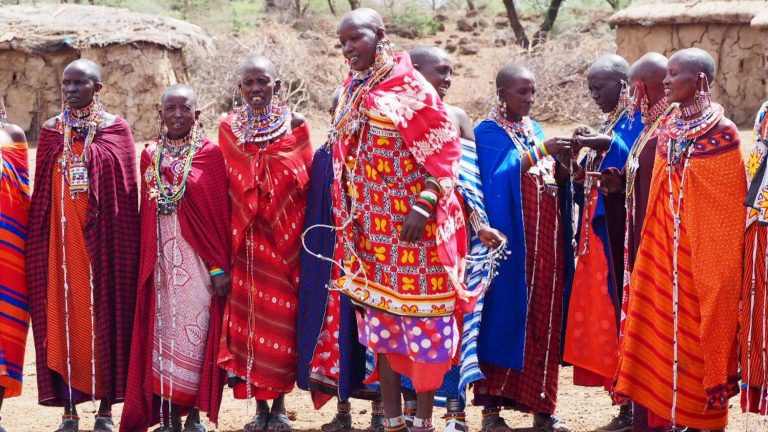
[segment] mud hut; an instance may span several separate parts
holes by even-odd
[[[713,87],[713,96],[724,105],[727,115],[739,125],[745,126],[751,123],[764,98],[765,90],[762,74],[763,53],[768,39],[764,39],[759,28],[751,26],[752,20],[760,13],[768,10],[768,1],[712,1],[636,0],[627,8],[613,15],[609,21],[617,27],[616,37],[618,53],[632,62],[647,52],[654,51],[669,55],[680,48],[699,47],[711,53],[716,61],[718,70]]]
[[[150,138],[157,130],[157,102],[162,91],[169,84],[189,81],[189,67],[212,46],[211,40],[197,26],[178,20],[151,15],[135,13],[125,9],[95,6],[47,4],[43,5],[3,6],[0,10],[0,86],[0,94],[5,97],[10,121],[18,124],[27,131],[29,139],[35,140],[41,124],[61,110],[60,81],[64,66],[78,58],[90,59],[101,65],[103,83],[102,100],[111,112],[121,115],[132,125],[135,136],[139,139]]]

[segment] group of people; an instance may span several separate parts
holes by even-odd
[[[620,412],[602,431],[725,430],[730,398],[741,391],[742,410],[765,415],[767,395],[768,233],[768,102],[756,116],[754,144],[745,166],[738,131],[708,90],[716,74],[713,57],[699,48],[681,49],[669,58],[650,52],[631,65],[617,55],[604,55],[591,64],[586,77],[591,97],[607,118],[595,129],[581,126],[570,135],[547,138],[541,125],[528,117],[536,97],[536,76],[522,64],[508,63],[496,73],[496,105],[475,128],[465,112],[442,101],[451,85],[452,59],[438,47],[420,46],[407,53],[394,51],[378,12],[358,8],[341,19],[337,33],[350,74],[333,96],[329,139],[313,153],[307,120],[290,109],[272,61],[257,55],[242,62],[238,86],[241,99],[219,125],[218,144],[203,134],[196,92],[184,83],[169,87],[160,99],[158,138],[143,150],[137,174],[135,146],[128,123],[99,103],[100,67],[87,59],[68,64],[61,78],[62,112],[43,125],[38,144],[34,192],[29,185],[25,133],[0,115],[0,400],[20,394],[26,337],[31,316],[35,344],[39,403],[65,409],[57,432],[79,431],[78,403],[93,402],[95,432],[115,431],[111,405],[124,401],[120,431],[202,432],[201,410],[216,424],[225,384],[238,399],[256,399],[256,412],[243,431],[290,431],[284,396],[296,386],[310,392],[315,409],[337,397],[337,412],[323,432],[348,432],[352,427],[350,398],[371,400],[371,431],[433,431],[433,405],[446,406],[445,431],[467,432],[467,388],[482,411],[481,431],[510,431],[500,413],[504,407],[532,414],[537,430],[570,431],[556,413],[559,365],[572,364],[575,385],[605,387]]]

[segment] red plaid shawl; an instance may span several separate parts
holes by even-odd
[[[159,422],[159,398],[153,396],[152,363],[152,337],[154,333],[155,301],[153,278],[156,261],[156,211],[157,201],[147,199],[146,182],[142,181],[141,201],[141,252],[139,272],[139,283],[125,405],[120,430],[132,432],[146,431],[148,427]],[[229,231],[230,215],[226,174],[223,156],[219,147],[206,138],[194,157],[184,196],[179,205],[178,215],[182,236],[209,267],[219,267],[229,273],[230,236]],[[223,315],[224,297],[212,296],[210,318],[203,368],[196,407],[207,413],[212,423],[217,423],[225,376],[224,370],[216,364]],[[144,173],[151,162],[151,155],[146,149],[141,156],[140,172]]]
[[[129,126],[126,121],[118,117],[113,124],[98,131],[91,147],[88,168],[90,182],[89,187],[88,220],[85,235],[87,249],[92,264],[94,289],[96,349],[108,395],[113,402],[119,402],[124,398],[133,317],[138,265],[139,228],[135,146]],[[63,147],[63,133],[43,127],[38,144],[35,186],[30,209],[27,248],[27,274],[36,357],[39,404],[51,406],[63,406],[65,401],[56,394],[53,383],[53,373],[47,366],[47,324],[46,305],[48,272],[49,225],[52,177],[55,173],[57,161]],[[76,348],[79,343],[91,343],[87,341],[73,341],[72,346]]]

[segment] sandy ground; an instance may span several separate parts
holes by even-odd
[[[574,432],[590,432],[610,421],[617,412],[617,408],[611,406],[610,397],[601,389],[572,386],[572,368],[561,368],[558,406],[557,414],[567,421]],[[58,425],[62,411],[58,408],[48,408],[37,405],[36,379],[33,342],[30,334],[25,360],[25,378],[23,396],[5,401],[3,412],[3,426],[10,432],[33,432],[54,431]],[[296,390],[287,397],[287,406],[291,417],[295,417],[294,428],[298,430],[317,431],[323,423],[331,420],[336,406],[332,401],[319,411],[315,411],[308,393]],[[255,413],[255,404],[234,400],[230,389],[225,389],[219,427],[211,430],[222,432],[239,432]],[[730,430],[768,430],[768,425],[761,423],[754,417],[749,417],[739,412],[738,397],[731,400]],[[359,430],[367,429],[370,413],[370,403],[365,401],[353,401],[353,413],[354,427]],[[532,416],[511,411],[504,411],[503,416],[515,431],[532,431]],[[93,406],[88,403],[80,406],[81,430],[90,430],[93,423]],[[479,430],[481,416],[479,408],[471,407],[468,411],[468,421],[472,430]],[[549,135],[567,134],[574,125],[546,125],[545,130]],[[313,143],[320,144],[326,136],[322,128],[314,128],[312,134]],[[445,411],[437,408],[435,415],[438,431],[444,422],[439,419]],[[123,408],[121,404],[114,407],[113,412],[118,422]],[[35,148],[30,150],[30,164],[34,168]],[[742,130],[742,137],[749,140],[751,132]],[[144,146],[140,143],[137,147],[137,155]]]

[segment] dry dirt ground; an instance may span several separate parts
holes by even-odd
[[[561,368],[557,414],[566,420],[574,432],[587,432],[592,431],[610,421],[617,411],[611,404],[609,397],[602,389],[572,386],[572,368]],[[22,396],[5,401],[3,409],[3,426],[10,432],[34,432],[55,431],[62,413],[59,408],[48,408],[37,405],[37,396],[33,344],[30,333],[25,360],[25,382]],[[319,411],[315,411],[308,393],[296,390],[287,397],[287,408],[295,419],[293,425],[296,430],[318,431],[321,425],[332,418],[336,406],[332,401]],[[226,388],[220,415],[219,428],[210,430],[222,432],[239,432],[255,413],[255,405],[233,399],[231,391]],[[731,400],[730,424],[727,430],[768,430],[768,426],[739,412],[738,397]],[[367,429],[370,413],[370,403],[365,401],[352,401],[354,426],[358,430]],[[512,411],[504,411],[503,416],[516,432],[532,431],[532,416]],[[93,407],[88,403],[80,406],[81,430],[90,430],[93,423]],[[467,410],[471,430],[479,430],[481,415],[479,408],[472,407]],[[567,134],[575,125],[545,125],[544,129],[549,135]],[[317,147],[324,138],[324,127],[314,127],[312,135],[313,142]],[[439,419],[445,410],[437,408],[435,415],[438,431],[444,422]],[[113,412],[118,422],[123,408],[121,404],[115,406]],[[30,165],[34,168],[35,148],[30,150]],[[745,141],[751,138],[751,131],[741,131]],[[140,143],[137,148],[137,155],[143,147]],[[316,121],[312,124],[320,125],[322,121]]]

